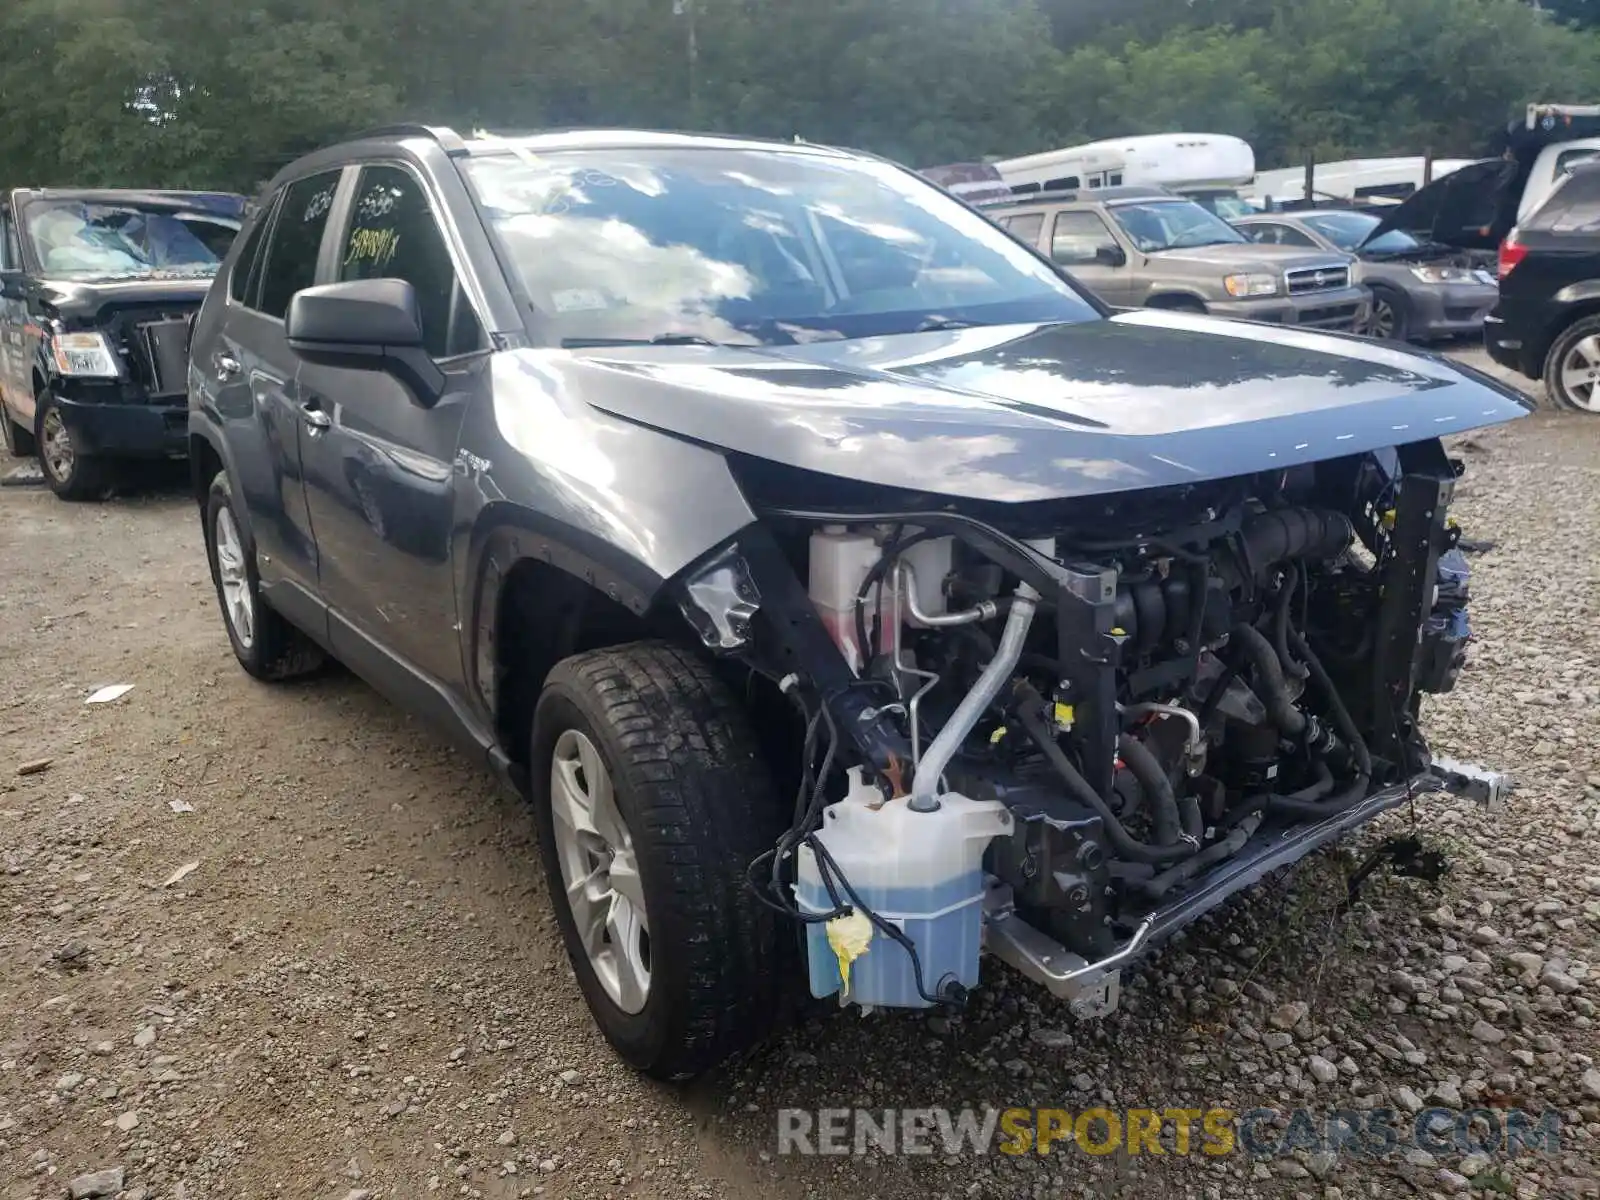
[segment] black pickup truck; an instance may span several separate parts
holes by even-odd
[[[187,364],[190,324],[245,215],[245,198],[227,193],[16,189],[0,195],[0,426],[8,450],[17,457],[37,452],[46,481],[58,496],[76,500],[100,495],[117,460],[182,456],[187,452]]]

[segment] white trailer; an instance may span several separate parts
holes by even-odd
[[[1047,191],[1116,186],[1158,186],[1206,202],[1225,202],[1255,178],[1254,152],[1247,142],[1228,135],[1197,133],[1172,133],[1111,139],[998,161],[993,164],[1013,193],[1024,194]]]

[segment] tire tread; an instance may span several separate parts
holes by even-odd
[[[679,1079],[698,1074],[761,1040],[769,1032],[780,997],[783,932],[775,915],[755,901],[744,883],[749,862],[774,844],[780,830],[780,807],[748,717],[733,692],[690,652],[667,642],[642,642],[575,655],[555,666],[545,688],[590,701],[578,703],[606,725],[626,759],[613,765],[623,786],[631,787],[635,811],[645,829],[635,831],[635,850],[654,857],[668,888],[665,901],[651,894],[651,932],[670,927],[686,933],[674,950],[682,955],[686,986],[675,1027],[655,1061],[635,1064],[656,1077]]]

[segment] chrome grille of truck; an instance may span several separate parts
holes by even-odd
[[[1342,265],[1296,269],[1285,272],[1289,295],[1298,295],[1321,291],[1342,289],[1349,286],[1349,268]]]

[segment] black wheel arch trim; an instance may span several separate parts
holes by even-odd
[[[504,587],[519,563],[531,561],[550,565],[642,617],[657,603],[667,580],[651,567],[596,534],[565,525],[551,517],[521,505],[502,503],[484,508],[468,535],[464,553],[457,556],[457,590],[468,690],[486,715],[493,716],[495,653]]]
[[[192,491],[197,500],[203,507],[211,482],[211,475],[204,477],[206,456],[196,452],[196,442],[203,442],[221,464],[236,492],[240,483],[229,442],[215,418],[207,410],[190,407],[188,419],[189,462]],[[235,519],[241,527],[240,532],[248,544],[254,545],[252,517],[247,504],[237,503],[233,506]]]

